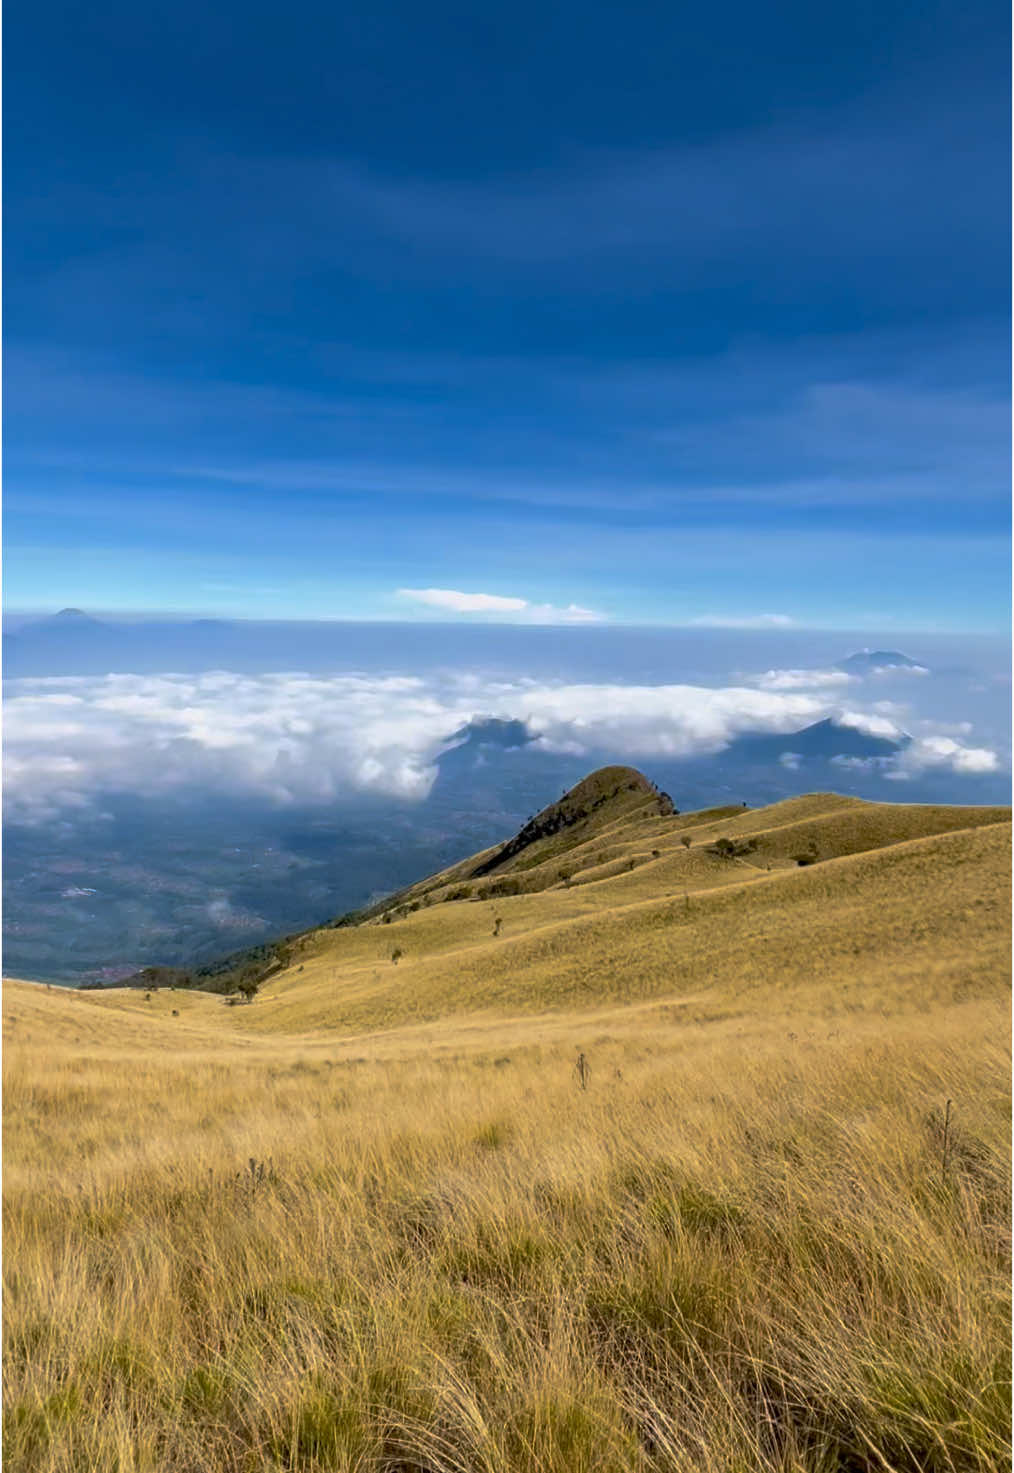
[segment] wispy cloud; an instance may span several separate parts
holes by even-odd
[[[942,260],[958,239],[958,226],[940,215],[940,187],[959,204],[963,258],[996,259],[990,233],[998,223],[995,152],[983,145],[1002,118],[1003,108],[987,97],[939,98],[935,109],[916,118],[910,107],[828,110],[817,125],[811,117],[785,120],[766,128],[658,148],[586,151],[555,167],[516,175],[490,174],[478,180],[451,181],[424,174],[394,176],[344,160],[262,160],[249,166],[247,189],[269,191],[290,205],[277,229],[302,234],[301,256],[354,250],[363,238],[413,242],[411,269],[423,276],[438,260],[443,274],[448,256],[473,269],[555,270],[570,293],[600,285],[602,260],[652,261],[653,281],[719,279],[741,255],[745,239],[772,292],[835,270],[842,278],[865,278],[872,253],[892,263],[907,255],[913,275]],[[217,180],[207,168],[197,185],[210,193]]]
[[[826,688],[838,688],[853,682],[858,678],[843,671],[835,669],[772,669],[753,677],[751,681],[763,689],[775,691],[808,690],[816,690]]]
[[[398,596],[430,607],[457,614],[474,614],[503,616],[517,622],[534,623],[585,623],[602,622],[605,616],[595,611],[573,604],[561,607],[546,603],[538,604],[519,597],[436,588],[413,589],[402,588],[397,591]]]
[[[398,596],[434,607],[458,613],[519,613],[528,607],[527,601],[520,598],[433,588],[423,589],[398,589]]]
[[[905,343],[872,330],[868,335],[799,342],[790,358],[779,346],[753,344],[667,363],[469,356],[374,354],[364,369],[356,352],[335,350],[328,361],[344,389],[298,390],[219,379],[197,383],[146,373],[116,373],[101,357],[73,362],[58,352],[11,345],[13,452],[31,431],[31,462],[48,476],[99,469],[104,478],[159,475],[160,479],[327,494],[390,493],[431,497],[664,510],[674,500],[720,520],[725,507],[780,506],[800,512],[837,506],[876,506],[878,531],[889,527],[891,512],[910,503],[988,502],[1009,479],[1009,400],[995,343],[989,333],[949,348],[925,335]],[[505,449],[499,419],[486,413],[506,397],[531,421],[522,444]],[[955,384],[962,359],[976,354],[989,383]],[[442,395],[440,424],[425,410],[430,391]],[[258,443],[256,425],[272,425],[272,446]],[[39,432],[59,416],[60,439]],[[96,430],[108,441],[97,459]],[[246,459],[236,459],[235,444],[246,446]]]
[[[695,617],[690,622],[694,627],[728,629],[777,629],[794,627],[796,621],[786,615],[774,613],[764,613],[744,616],[708,615]]]

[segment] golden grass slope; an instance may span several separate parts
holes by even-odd
[[[874,805],[817,794],[757,812],[662,817],[637,804],[597,822],[568,852],[574,876],[516,897],[423,904],[396,920],[310,934],[299,957],[248,1006],[192,992],[73,993],[12,981],[4,985],[5,1467],[16,1473],[296,1473],[671,1473],[988,1473],[1010,1466],[1008,953],[1009,812]],[[758,839],[743,861],[708,854],[720,836]],[[802,831],[824,857],[803,869],[791,862]]]
[[[382,921],[304,937],[291,968],[268,982],[251,1008],[229,1009],[238,1031],[367,1030],[489,1009],[511,1012],[569,1008],[663,996],[707,995],[699,1006],[722,1012],[755,988],[790,996],[820,985],[833,1009],[903,982],[925,998],[970,995],[993,986],[1005,972],[1010,830],[1009,810],[876,805],[826,794],[718,818],[625,811],[618,816],[601,813],[594,837],[580,837],[567,852],[571,878],[524,894],[423,904],[386,924]],[[716,837],[754,838],[758,847],[744,859],[726,860],[710,852]],[[824,860],[800,869],[790,856],[813,844]],[[603,845],[619,851],[619,867],[603,875]],[[96,1005],[116,1005],[100,994]]]
[[[499,898],[499,892],[531,893],[560,884],[605,878],[656,858],[685,859],[684,839],[697,851],[706,850],[719,838],[756,839],[759,853],[753,864],[767,866],[791,865],[813,845],[819,860],[948,831],[1010,821],[1009,808],[872,803],[836,794],[813,794],[750,811],[740,806],[669,815],[659,813],[659,798],[649,786],[637,787],[627,777],[634,770],[610,768],[608,782],[597,781],[596,792],[607,795],[581,821],[548,838],[534,841],[487,869],[504,851],[498,845],[408,889],[392,899],[386,910],[399,915],[411,904],[432,903],[467,889],[471,899]]]

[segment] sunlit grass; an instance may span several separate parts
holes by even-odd
[[[391,1473],[664,1473],[988,1473],[1009,1466],[1010,1188],[1005,827],[921,839],[671,895],[670,866],[702,863],[673,820],[671,841],[627,832],[649,860],[610,879],[487,902],[436,904],[393,922],[311,937],[292,966],[248,1006],[186,993],[70,994],[14,982],[5,986],[5,1466],[20,1473],[260,1473],[387,1470]],[[853,844],[858,819],[831,806],[823,843]]]
[[[784,1469],[999,1469],[1007,1448],[1007,1100],[1003,1010],[978,1002],[927,1015],[828,1022],[815,1015],[681,1026],[663,1013],[573,1031],[593,1065],[586,1092],[574,1074],[575,1047],[535,1021],[512,1025],[507,1055],[449,1032],[440,1058],[394,1037],[377,1056],[370,1045],[246,1047],[223,1039],[179,1060],[161,1051],[73,1053],[70,1046],[7,1047],[5,1460],[14,1469]],[[946,1099],[954,1100],[950,1162],[942,1168],[941,1127]],[[26,1009],[16,987],[7,1006]]]

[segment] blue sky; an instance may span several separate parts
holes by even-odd
[[[7,16],[6,323],[6,598],[9,606],[163,609],[284,617],[776,622],[855,628],[999,629],[1007,625],[1009,497],[1008,16],[999,3],[680,7],[669,5],[321,5],[57,4]]]

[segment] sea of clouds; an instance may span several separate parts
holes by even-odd
[[[209,792],[276,803],[333,803],[347,797],[374,793],[410,801],[426,798],[436,776],[435,759],[456,730],[478,716],[521,719],[546,750],[618,761],[689,757],[717,752],[742,732],[787,733],[830,715],[876,734],[895,737],[907,730],[914,739],[886,774],[901,780],[932,768],[967,775],[996,772],[1000,760],[993,749],[970,742],[967,722],[949,726],[917,720],[907,706],[871,698],[877,691],[841,671],[787,669],[740,677],[730,685],[636,684],[510,679],[466,672],[414,675],[271,673],[252,675],[220,671],[197,674],[62,676],[14,680],[6,692],[5,776],[7,821],[34,825],[100,811],[104,793],[157,797],[164,794]]]

